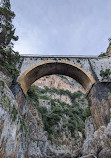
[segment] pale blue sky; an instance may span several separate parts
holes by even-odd
[[[111,37],[111,0],[29,0],[11,0],[12,8],[15,12],[16,16],[13,22],[16,28],[16,33],[19,37],[19,41],[15,43],[15,50],[22,54],[27,54],[50,55],[98,55],[102,52],[106,51],[108,44],[108,38]]]

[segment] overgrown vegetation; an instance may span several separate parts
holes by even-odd
[[[46,93],[55,93],[59,95],[68,95],[70,97],[72,104],[75,102],[75,99],[78,99],[82,101],[83,103],[86,99],[86,95],[81,92],[82,91],[77,91],[76,93],[72,93],[68,90],[58,89],[54,88],[50,88],[46,86],[44,89],[38,88],[40,87],[35,87],[36,91],[40,92],[39,93],[38,96],[39,94],[39,98],[49,100],[49,99],[46,95]],[[56,98],[55,101],[57,101]],[[59,99],[58,102],[60,102]]]
[[[0,78],[0,88],[3,93],[3,90],[5,85],[4,81]]]
[[[106,52],[101,52],[101,54],[97,57],[102,57],[107,56],[105,57],[109,56],[109,52],[111,48],[111,38],[108,39],[109,43],[109,47],[108,45]]]
[[[19,74],[19,70],[16,65],[20,58],[19,53],[14,51],[13,49],[14,43],[13,45],[13,41],[17,41],[18,40],[18,36],[13,35],[15,34],[15,29],[13,23],[12,25],[12,21],[15,16],[14,12],[12,11],[11,10],[10,0],[2,0],[0,3],[0,65],[6,68],[7,69],[9,73],[13,78]]]
[[[102,70],[100,71],[100,75],[102,78],[102,80],[107,79],[109,82],[111,79],[110,74],[111,76],[111,70],[109,69],[105,69],[107,70]]]
[[[107,53],[101,52],[101,54],[97,57],[102,57],[107,56]]]
[[[62,89],[57,89],[53,88],[51,89],[47,87],[44,88],[46,89],[41,89],[33,85],[29,90],[28,93],[28,97],[30,101],[34,101],[31,103],[37,108],[41,115],[44,125],[44,130],[47,131],[50,140],[53,135],[55,138],[60,137],[61,131],[65,129],[63,128],[67,128],[70,130],[72,137],[75,137],[75,131],[79,131],[83,133],[84,136],[84,123],[86,119],[86,118],[90,116],[90,112],[89,107],[88,107],[84,109],[81,108],[78,101],[81,97],[85,97],[85,95],[81,92],[80,91],[73,93],[67,90],[65,91]],[[46,92],[68,95],[71,99],[73,104],[72,105],[72,106],[60,101],[59,99],[51,99],[50,97],[46,96]],[[45,97],[42,98],[48,100],[49,100],[51,104],[51,109],[49,112],[46,107],[42,106],[39,105],[39,98],[40,100],[45,93]],[[61,128],[61,129],[56,128],[58,125],[61,119],[63,120],[63,124]]]

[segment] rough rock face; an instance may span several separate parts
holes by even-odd
[[[71,92],[72,93],[77,92],[78,90],[84,93],[85,93],[85,92],[82,86],[74,80],[71,78],[67,76],[59,75],[51,75],[43,77],[42,78],[38,80],[33,84],[43,89],[47,86],[47,87],[52,88],[59,89],[63,89],[64,91],[67,90]],[[71,100],[69,96],[65,94],[66,95],[62,94],[62,95],[52,92],[54,93],[51,93],[47,91],[46,94],[48,96],[52,98],[53,99],[59,99],[61,101],[66,103],[67,104],[71,105]],[[48,106],[48,104],[49,104],[47,100],[40,99],[39,101],[41,105]],[[83,106],[84,108],[85,106],[86,104],[86,108],[88,106],[86,102]]]
[[[107,125],[110,119],[110,115],[111,101],[111,83],[104,83],[106,82],[100,83],[101,82],[97,83],[92,87],[92,88],[89,94],[88,95],[90,108],[93,120],[94,125],[96,130],[102,125],[105,126]]]
[[[74,92],[79,91],[77,90],[82,90],[80,91],[84,92],[84,90],[82,86],[74,80],[71,78],[67,76],[59,75],[51,75],[49,76],[43,77],[35,82],[34,84],[41,88],[44,88],[46,86],[52,88],[61,89],[68,90],[73,93]]]
[[[80,155],[80,149],[82,146],[83,140],[83,136],[81,132],[80,131],[76,131],[76,135],[75,138],[73,138],[69,129],[68,128],[64,128],[62,127],[64,123],[63,118],[68,121],[65,123],[68,123],[69,117],[65,115],[64,115],[62,119],[62,116],[60,121],[59,121],[58,125],[54,125],[56,126],[52,127],[56,129],[52,132],[55,132],[55,134],[58,130],[61,131],[60,135],[55,138],[51,136],[51,139],[48,140],[48,136],[46,140],[47,144],[50,144],[51,150],[53,149],[53,152],[59,156],[60,156],[61,151],[62,153],[61,157],[63,157],[67,155],[67,157],[70,157],[72,154],[74,158],[75,152],[77,156],[77,152],[78,150],[78,155]],[[53,87],[51,89],[45,88],[50,84],[47,84],[49,78],[49,82],[52,78],[52,76],[51,76],[48,78],[47,76],[45,80],[41,79],[39,82],[39,84],[35,83],[36,87],[37,85],[41,88],[39,85],[42,85],[42,88],[41,93],[39,92],[37,97],[41,97],[37,100],[39,101],[39,106],[46,108],[49,112],[53,108],[51,104],[52,104],[52,101],[55,107],[57,105],[64,101],[65,102],[64,107],[65,105],[65,104],[69,104],[69,106],[72,106],[72,103],[69,95],[66,95],[64,90],[61,91],[64,92],[64,95],[57,93],[59,94],[56,94],[60,89],[57,90],[53,84],[49,86]],[[63,89],[65,89],[66,90],[69,83],[72,84],[72,80],[69,80],[68,82],[68,78],[63,78],[65,79],[61,82],[63,83],[65,82]],[[57,83],[60,85],[60,79],[61,81],[63,77],[59,76],[58,75],[56,79],[56,77],[54,74],[54,81],[52,82],[56,82],[56,87],[58,87]],[[84,105],[82,104],[83,102],[81,97],[81,104],[82,108],[87,107],[89,103],[85,102]],[[73,86],[70,90],[75,91],[74,87]],[[59,99],[60,102],[59,103],[55,100],[58,99]],[[30,103],[30,107],[34,107],[31,105],[31,101]],[[44,132],[41,132],[38,134],[39,136],[41,135],[39,134]],[[37,111],[36,107],[34,111]],[[43,128],[42,126],[42,131],[44,131]],[[57,80],[58,78],[59,82],[58,83]],[[40,90],[38,89],[36,93]],[[55,93],[52,92],[54,91]],[[33,101],[34,103],[34,98]],[[40,126],[39,129],[41,128]],[[45,145],[45,140],[44,143]],[[74,82],[73,85],[74,86]],[[66,88],[65,86],[66,84]],[[41,95],[42,93],[42,97]],[[45,94],[45,96],[43,95]],[[68,103],[67,101],[68,99]],[[36,131],[35,133],[37,133]],[[41,134],[43,135],[45,134]],[[45,90],[45,93],[44,92]],[[78,101],[79,103],[79,100]],[[28,118],[27,119],[28,121]]]
[[[111,122],[108,123],[107,127],[103,126],[101,126],[96,132],[95,130],[92,122],[92,118],[90,117],[85,123],[85,132],[86,138],[82,147],[82,143],[80,146],[81,147],[76,149],[71,146],[74,142],[70,135],[70,131],[67,130],[68,138],[66,138],[64,133],[63,132],[63,136],[60,141],[62,140],[66,141],[67,145],[65,146],[59,146],[54,144],[58,143],[56,141],[52,143],[48,138],[47,132],[44,131],[44,126],[41,117],[40,117],[37,109],[28,102],[24,103],[23,102],[24,106],[22,109],[18,104],[22,105],[21,101],[20,103],[21,97],[20,93],[19,91],[19,96],[16,101],[11,91],[8,87],[6,83],[3,81],[5,76],[1,79],[0,77],[0,158],[80,158],[78,157],[85,158],[92,158],[96,156],[99,158],[110,158],[111,156]],[[110,100],[110,93],[108,97]],[[81,133],[79,133],[79,136],[81,136]],[[2,74],[1,77],[3,76]]]
[[[49,140],[48,139],[47,133],[45,132],[43,127],[43,123],[36,108],[33,107],[30,103],[24,102],[24,97],[22,100],[22,91],[20,94],[20,90],[18,86],[16,86],[16,92],[14,90],[14,94],[18,93],[18,95],[15,101],[15,99],[11,91],[3,80],[4,80],[4,75],[3,77],[0,81],[0,129],[0,153],[3,158],[7,157],[11,157],[11,158],[15,157],[20,158],[28,157],[33,158],[48,158],[46,157],[55,158],[60,158],[64,157],[64,158],[81,156],[81,149],[76,149],[72,146],[75,141],[71,136],[70,131],[67,130],[66,132],[68,136],[67,139],[64,134],[59,143],[62,143],[62,141],[66,142],[67,145],[56,145],[57,142],[55,138],[55,144],[53,141],[53,143]]]
[[[111,40],[110,42],[106,52],[108,56],[111,56]]]
[[[99,158],[110,158],[111,156],[111,123],[110,121],[107,127],[103,126],[101,126],[98,130],[94,132],[94,128],[91,120],[88,120],[88,122],[86,122],[86,127],[88,130],[87,129],[88,134],[87,132],[87,136],[86,140],[85,140],[83,145],[82,152],[83,155],[92,154],[96,155]]]
[[[80,149],[70,152],[71,151],[67,148],[68,146],[61,147],[63,148],[57,149],[54,145],[53,147],[50,141],[49,141],[46,133],[43,128],[43,124],[41,119],[38,113],[37,109],[30,105],[31,104],[24,105],[24,108],[21,108],[17,103],[11,91],[6,84],[1,78],[0,81],[0,153],[1,157],[6,158],[4,157],[9,157],[13,158],[14,157],[21,158],[28,157],[33,158],[31,157],[39,158],[43,158],[48,157],[52,158],[52,157],[56,158],[63,157],[71,157],[73,153],[73,157],[74,157],[80,154]],[[20,96],[16,98],[18,102],[18,103],[22,104],[20,94],[17,94]]]
[[[27,123],[29,124],[29,128],[28,143],[29,144],[27,152],[27,157],[36,158],[36,157],[39,158],[39,157],[42,158],[61,158],[59,157],[67,158],[65,157],[70,158],[72,156],[74,157],[78,155],[80,155],[80,149],[72,151],[72,152],[67,149],[67,146],[61,147],[64,149],[57,149],[57,147],[53,146],[51,142],[48,139],[46,132],[45,133],[43,129],[43,125],[42,121],[39,116],[38,113],[37,109],[29,105],[29,110],[25,119],[26,119]]]
[[[18,118],[18,114],[17,109],[18,109],[18,105],[12,93],[9,89],[8,87],[2,79],[0,79],[0,154],[1,158],[10,157],[8,158],[17,157],[18,154],[19,156],[19,151],[22,158],[23,153],[24,153],[22,148],[21,147],[21,142],[20,140],[21,136],[21,132],[19,132],[20,126]]]

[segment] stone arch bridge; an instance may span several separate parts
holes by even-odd
[[[111,71],[111,57],[106,57],[102,58],[98,57],[85,57],[65,56],[38,56],[22,55],[21,58],[20,62],[18,66],[19,67],[21,71],[20,76],[18,76],[17,83],[18,81],[20,87],[22,90],[23,94],[26,94],[30,86],[38,79],[42,77],[47,75],[58,74],[65,75],[71,77],[80,83],[86,91],[93,120],[95,128],[97,129],[98,128],[102,125],[107,125],[108,121],[109,123],[110,115],[111,101],[110,97],[111,89],[110,74],[103,79],[100,75],[100,71],[103,70],[105,73],[106,69],[110,69]],[[19,91],[15,97],[20,98],[20,96]]]

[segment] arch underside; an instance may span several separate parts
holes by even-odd
[[[62,61],[45,61],[45,62],[38,64],[35,65],[27,70],[19,77],[18,82],[19,82],[24,93],[26,94],[31,85],[37,80],[41,78],[42,77],[49,75],[57,74],[64,75],[68,76],[74,79],[82,85],[86,92],[87,93],[88,93],[92,86],[95,82],[95,81],[92,76],[85,71],[85,70],[74,64],[68,62]]]

